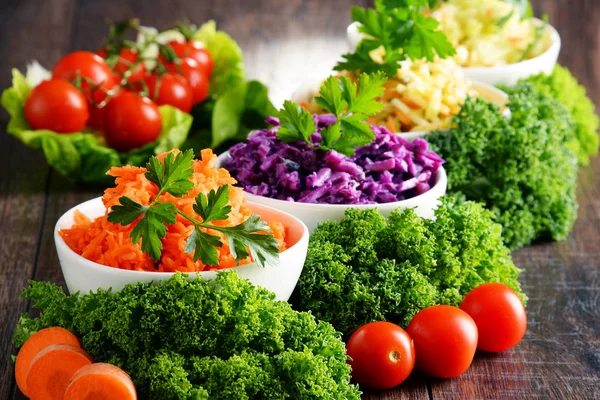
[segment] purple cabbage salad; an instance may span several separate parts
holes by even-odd
[[[273,128],[251,132],[246,142],[239,143],[230,148],[229,155],[223,165],[246,192],[276,199],[309,203],[334,204],[372,204],[393,202],[412,198],[429,190],[437,178],[437,172],[444,161],[435,152],[428,150],[428,143],[420,137],[410,141],[390,132],[384,127],[372,125],[376,137],[370,144],[356,148],[354,156],[348,157],[334,150],[324,151],[312,149],[306,142],[284,143],[277,138],[279,121],[272,117],[266,120]],[[321,139],[319,132],[325,127],[335,122],[335,115],[314,115],[318,130],[311,137],[312,145],[318,145]]]

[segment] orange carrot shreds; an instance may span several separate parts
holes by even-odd
[[[403,102],[411,108],[417,110],[421,109],[422,107],[414,101],[411,99],[407,97],[403,97],[401,98],[402,102]]]
[[[232,256],[227,242],[221,233],[209,229],[210,234],[220,236],[222,245],[217,250],[219,262],[216,266],[204,265],[201,260],[193,261],[193,254],[189,254],[184,251],[188,238],[194,229],[194,225],[187,219],[178,214],[175,224],[169,225],[166,236],[161,241],[163,246],[161,261],[155,261],[141,250],[141,241],[134,245],[129,235],[137,222],[126,226],[111,223],[107,219],[110,208],[118,204],[121,197],[125,196],[143,205],[149,205],[159,192],[157,186],[145,177],[146,168],[127,166],[110,168],[108,175],[115,177],[116,186],[105,190],[103,197],[103,203],[107,209],[105,215],[92,220],[76,210],[73,227],[59,230],[60,236],[73,251],[94,262],[116,268],[132,270],[172,272],[193,272],[234,267],[236,263]],[[172,203],[180,210],[202,222],[202,218],[193,210],[195,199],[200,192],[206,194],[225,185],[229,185],[229,203],[231,210],[226,220],[213,221],[210,223],[219,226],[234,226],[240,224],[251,216],[252,212],[246,205],[242,189],[231,186],[236,183],[227,170],[217,167],[217,158],[210,149],[201,150],[201,158],[193,162],[193,174],[190,179],[194,186],[184,197],[176,197],[166,192],[159,196],[159,201]],[[282,224],[277,221],[266,221],[273,231],[280,251],[286,250],[286,233]],[[245,264],[253,261],[250,257],[238,263]],[[164,153],[156,157],[161,161],[169,153]]]
[[[388,117],[386,121],[386,128],[391,132],[398,132],[398,128],[396,125],[395,121],[390,117]]]
[[[401,96],[399,92],[394,88],[387,88],[384,92],[383,97],[386,99],[398,98]]]
[[[402,125],[410,125],[412,122],[412,120],[405,114],[400,110],[398,109],[397,108],[394,112],[394,113]]]
[[[37,354],[32,361],[29,370],[27,378],[27,384],[30,400],[63,400],[66,389],[72,376],[81,368],[92,363],[92,361],[88,354],[81,348],[66,344],[54,344],[46,347]]]
[[[77,347],[81,347],[79,340],[72,332],[60,327],[49,327],[41,330],[33,334],[23,345],[19,351],[16,359],[15,368],[15,374],[16,382],[19,388],[24,395],[28,396],[27,377],[31,362],[40,351],[50,345],[57,344],[68,344]]]
[[[97,363],[84,366],[77,371],[71,379],[64,396],[64,400],[136,400],[137,396],[136,389],[129,375],[119,368],[111,364],[103,363]]]

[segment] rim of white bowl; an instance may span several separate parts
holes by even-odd
[[[561,37],[557,30],[551,24],[534,17],[533,19],[538,23],[544,23],[550,29],[551,45],[542,53],[533,58],[510,64],[484,67],[461,67],[465,70],[471,72],[488,72],[494,69],[515,69],[535,62],[557,48],[561,48]],[[352,22],[347,28],[347,38],[353,48],[358,44],[353,36],[362,34],[358,30],[359,22]]]
[[[62,214],[55,225],[54,232],[54,239],[56,247],[67,252],[77,257],[85,266],[93,269],[106,271],[108,269],[115,273],[123,274],[124,276],[131,275],[141,276],[142,275],[156,277],[163,277],[176,274],[177,272],[142,271],[121,269],[97,263],[86,258],[78,254],[69,247],[59,234],[59,230],[65,228],[64,223],[68,215],[74,212],[88,203],[102,201],[102,197],[97,197],[79,204]],[[251,205],[284,215],[298,223],[302,229],[302,234],[297,242],[278,254],[286,253],[289,250],[298,245],[303,238],[309,235],[308,228],[305,223],[298,218],[288,213],[266,205],[246,201]],[[179,273],[190,275],[196,274],[203,275],[213,275],[221,271],[237,270],[257,265],[254,262],[234,267],[214,270],[202,271],[189,271],[191,272],[180,271]]]
[[[437,178],[433,186],[428,191],[416,196],[403,200],[393,202],[369,204],[331,204],[317,203],[291,202],[287,200],[275,199],[270,197],[252,194],[244,190],[244,195],[247,196],[248,201],[252,202],[252,198],[258,198],[262,201],[272,203],[271,208],[275,208],[275,204],[285,203],[288,204],[296,204],[301,207],[310,208],[334,207],[335,208],[355,208],[362,209],[373,208],[379,206],[383,206],[395,208],[399,207],[408,202],[412,202],[419,199],[423,199],[435,192],[434,188],[439,189],[440,186],[447,186],[447,174],[442,165],[437,171],[436,178]],[[229,156],[229,151],[225,151],[218,156],[217,168],[221,168],[226,157]]]

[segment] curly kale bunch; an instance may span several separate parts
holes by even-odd
[[[502,241],[500,225],[494,223],[492,213],[473,201],[455,205],[450,198],[445,198],[436,212],[435,220],[420,218],[412,209],[396,210],[386,219],[375,209],[348,209],[340,222],[329,221],[321,223],[311,236],[305,266],[291,301],[297,310],[309,310],[319,319],[329,322],[346,335],[367,322],[386,320],[405,326],[420,309],[437,304],[458,305],[466,293],[476,286],[488,282],[502,282],[510,286],[525,300],[517,280],[520,271],[513,263],[508,249]]]
[[[47,282],[32,282],[21,296],[33,301],[43,311],[38,318],[32,319],[26,315],[19,321],[13,343],[19,348],[33,332],[45,327],[62,326],[79,336],[85,349],[95,361],[115,364],[131,375],[141,398],[168,400],[173,399],[360,399],[358,387],[349,384],[350,368],[346,362],[345,348],[338,332],[328,323],[316,321],[312,314],[296,312],[285,302],[274,301],[274,295],[265,289],[255,287],[233,272],[222,272],[213,283],[200,279],[187,281],[181,273],[158,285],[143,283],[128,286],[118,293],[100,290],[96,293],[67,296],[58,286]]]
[[[556,99],[563,104],[569,112],[571,117],[575,124],[575,140],[569,143],[569,147],[576,155],[581,165],[587,165],[591,156],[594,156],[598,151],[600,142],[598,132],[600,122],[598,116],[595,111],[594,103],[587,97],[586,90],[583,86],[578,83],[576,79],[567,68],[557,65],[550,75],[540,74],[526,78],[525,81],[531,83],[538,90]],[[502,88],[511,94],[512,88]]]
[[[497,107],[481,99],[467,99],[461,111],[454,119],[455,127],[449,131],[434,133],[427,138],[432,147],[446,162],[445,166],[448,176],[448,192],[458,198],[482,202],[494,213],[497,222],[503,226],[503,236],[508,248],[516,249],[526,245],[537,239],[547,239],[562,240],[568,235],[575,221],[577,206],[575,193],[576,185],[577,161],[567,144],[575,140],[574,124],[568,112],[561,103],[536,89],[532,84],[523,81],[510,90],[510,101],[508,105],[512,114],[510,120],[505,119]]]

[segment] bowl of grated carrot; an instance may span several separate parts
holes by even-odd
[[[193,161],[193,173],[190,178],[194,188],[180,198],[163,192],[160,198],[167,201],[186,214],[198,217],[193,203],[199,193],[208,193],[223,186],[228,186],[226,206],[231,207],[226,219],[215,221],[215,225],[230,227],[243,223],[254,215],[258,215],[275,239],[278,252],[278,263],[267,262],[262,267],[250,256],[236,260],[230,249],[226,238],[220,236],[220,246],[215,246],[218,265],[206,265],[186,248],[189,237],[195,227],[178,214],[175,223],[167,226],[166,233],[161,240],[161,256],[156,260],[141,248],[143,240],[135,243],[130,236],[132,230],[138,222],[127,225],[110,222],[108,216],[125,196],[143,205],[149,205],[153,196],[157,196],[157,186],[145,176],[146,168],[128,166],[112,168],[107,174],[116,177],[116,186],[105,190],[103,197],[95,198],[74,207],[61,216],[56,224],[54,235],[58,255],[65,281],[70,292],[86,292],[111,288],[116,291],[121,290],[126,284],[166,280],[178,272],[188,273],[191,280],[198,275],[205,279],[214,279],[220,269],[232,269],[256,285],[264,287],[274,292],[278,300],[286,300],[290,297],[302,270],[308,247],[308,229],[298,218],[275,209],[246,201],[242,190],[233,186],[235,181],[224,168],[217,168],[217,157],[209,150],[202,150],[202,159]],[[205,229],[209,234],[220,235],[214,229]]]

